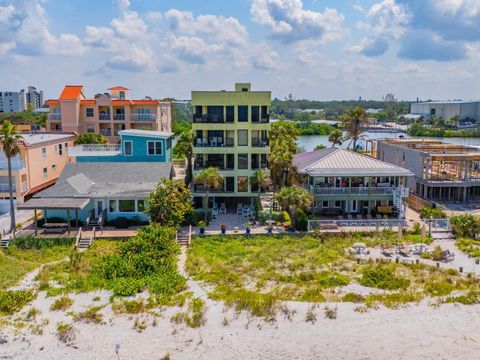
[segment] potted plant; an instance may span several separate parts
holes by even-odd
[[[249,235],[251,231],[251,222],[248,222],[245,224],[246,234]]]
[[[223,234],[227,233],[226,232],[226,226],[225,224],[221,224],[220,227],[222,235]]]
[[[267,227],[267,230],[268,234],[272,234],[273,230],[273,226],[271,222],[270,222]]]
[[[200,233],[202,236],[205,232],[206,223],[204,221],[200,221],[199,220],[198,225],[200,232]]]

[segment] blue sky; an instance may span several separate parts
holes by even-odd
[[[0,90],[16,90],[32,84],[44,90],[49,98],[57,97],[64,84],[83,84],[90,96],[116,84],[130,87],[134,96],[189,98],[191,90],[208,90],[231,89],[234,82],[252,82],[255,89],[273,91],[273,96],[282,98],[291,93],[296,97],[322,100],[335,99],[379,99],[388,92],[393,92],[401,99],[478,99],[480,91],[480,0],[191,0],[161,1],[157,0],[0,0]]]

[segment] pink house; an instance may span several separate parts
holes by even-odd
[[[21,134],[22,139],[19,144],[20,152],[15,158],[11,159],[14,196],[18,203],[23,203],[25,198],[30,196],[54,184],[60,175],[65,165],[69,160],[67,150],[74,145],[75,133],[25,133]],[[9,199],[9,188],[7,158],[2,150],[0,153],[0,199]]]
[[[99,133],[105,136],[111,142],[118,142],[119,138],[118,134],[120,130],[135,129],[166,132],[171,132],[171,102],[151,99],[133,100],[129,99],[129,89],[119,86],[108,89],[109,93],[96,94],[93,99],[86,99],[83,86],[76,86],[66,85],[58,99],[47,101],[50,109],[47,122],[47,131],[66,131],[80,134],[89,133]]]

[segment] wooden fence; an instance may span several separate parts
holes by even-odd
[[[436,206],[434,202],[428,200],[421,197],[410,192],[408,197],[407,200],[408,206],[414,210],[419,212],[422,208],[426,207],[431,208],[435,208]]]

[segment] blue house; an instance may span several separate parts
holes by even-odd
[[[144,222],[149,220],[145,212],[146,200],[163,178],[170,179],[175,175],[171,161],[172,155],[172,134],[159,132],[136,130],[126,130],[120,132],[121,144],[89,145],[79,145],[69,149],[69,155],[72,161],[67,164],[55,185],[37,194],[31,199],[22,205],[22,209],[42,210],[44,218],[48,219],[55,218],[68,219],[84,223],[88,226],[102,226],[107,222],[113,222],[120,217],[139,222]]]

